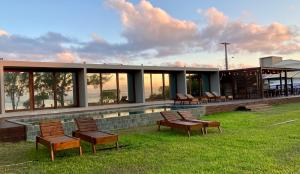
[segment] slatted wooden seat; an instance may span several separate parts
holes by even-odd
[[[180,93],[178,93],[177,92],[176,97],[174,100],[174,106],[178,101],[180,104],[184,104],[185,102],[189,102],[189,99],[187,97]]]
[[[199,104],[200,103],[198,98],[196,98],[190,94],[186,94],[186,96],[189,102],[189,104],[194,104],[192,103],[196,104]]]
[[[216,127],[218,128],[220,133],[222,132],[220,125],[220,122],[216,121],[209,121],[203,120],[199,120],[194,117],[190,111],[182,110],[183,111],[178,111],[179,116],[180,115],[183,120],[195,123],[202,123],[204,126],[205,133],[207,134],[207,128],[210,127]]]
[[[208,92],[204,92],[206,97],[207,97],[209,101],[215,100],[216,102],[217,99],[214,95],[207,91]]]
[[[101,131],[99,131],[97,127],[96,122],[93,118],[76,118],[75,120],[78,130],[72,132],[73,136],[77,137],[92,144],[92,147],[93,153],[96,153],[96,145],[101,144],[109,144],[113,143],[117,146],[115,147],[118,148],[118,135],[112,133]]]
[[[79,154],[82,155],[82,150],[80,144],[80,139],[64,135],[64,132],[63,127],[60,121],[50,121],[46,122],[42,122],[39,124],[40,128],[40,136],[36,136],[36,148],[38,151],[38,144],[41,144],[45,146],[50,150],[51,160],[54,161],[54,157],[56,152],[62,150],[74,148],[79,148]]]
[[[181,119],[178,118],[175,113],[174,113],[170,111],[163,111],[165,112],[160,112],[164,120],[161,120],[157,122],[158,128],[158,130],[160,130],[160,126],[164,126],[174,128],[180,129],[186,131],[189,137],[192,130],[199,130],[204,134],[203,130],[201,129],[204,127],[202,123],[197,123],[185,121]]]
[[[227,97],[226,99],[226,96],[224,96],[218,95],[218,93],[214,91],[210,94],[213,94],[216,98],[216,100],[225,101],[226,101]]]

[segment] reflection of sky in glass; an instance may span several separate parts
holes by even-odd
[[[48,85],[48,88],[46,85],[43,89],[38,88],[36,89],[34,89],[34,94],[35,96],[39,95],[43,92],[47,93],[49,98],[44,100],[44,107],[54,107],[54,99],[53,86],[54,78],[53,77],[53,73],[51,72],[35,72],[33,73],[34,77],[34,83],[36,83],[44,85],[43,80],[37,81],[37,80],[42,78],[37,78],[37,76],[42,76],[48,78],[52,78],[47,80],[49,80],[53,83]],[[35,108],[43,108],[43,106],[38,106],[37,102],[35,100]],[[52,85],[52,86],[49,86],[50,85]]]
[[[21,75],[25,75],[26,73],[26,83],[27,83],[24,88],[24,92],[22,96],[19,99],[19,103],[18,101],[17,103],[18,99],[15,94],[14,100],[15,100],[16,109],[26,109],[25,105],[24,107],[25,102],[29,101],[29,89],[28,87],[29,83],[28,78],[29,80],[29,74],[25,72],[8,72],[4,72],[4,76],[10,74],[15,74],[17,73],[17,77],[21,77]],[[11,98],[8,95],[7,97],[7,93],[5,93],[5,110],[11,110],[13,109],[12,104]],[[17,86],[21,83],[16,82],[15,83]],[[7,89],[7,86],[4,86],[6,92]],[[20,78],[17,78],[17,82],[18,80]]]
[[[145,73],[144,76],[144,90],[145,98],[149,98],[149,97],[151,94],[151,86],[150,82],[151,84],[150,79],[150,74],[149,73]]]
[[[152,74],[152,82],[153,94],[162,94],[162,89],[163,83],[162,74]]]
[[[128,89],[127,74],[125,73],[119,73],[119,86],[120,94],[120,98],[123,96],[127,96],[128,98]]]
[[[88,103],[98,103],[100,100],[100,85],[95,85],[89,84],[91,85],[87,85],[88,97]],[[89,80],[92,76],[96,76],[98,81],[99,79],[100,81],[100,74],[98,73],[89,73],[88,72],[87,77]]]

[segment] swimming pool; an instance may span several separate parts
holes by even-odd
[[[64,127],[65,133],[71,135],[72,131],[76,129],[76,127],[74,123],[74,119],[80,117],[91,117],[95,119],[98,127],[103,130],[115,130],[131,128],[135,127],[144,126],[154,125],[157,121],[162,119],[160,112],[165,111],[190,110],[195,115],[199,116],[204,114],[204,107],[197,105],[176,105],[166,104],[164,105],[150,105],[134,107],[130,107],[114,109],[110,109],[69,113],[51,114],[38,117],[24,118],[11,119],[10,121],[16,123],[21,124],[26,126],[27,130],[26,134],[27,136],[27,140],[32,141],[34,140],[36,135],[39,135],[39,122],[49,120],[61,120]]]

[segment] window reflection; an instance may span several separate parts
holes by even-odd
[[[201,75],[199,74],[187,74],[186,77],[187,89],[187,93],[192,95],[195,96],[201,96],[203,92],[202,89],[202,84]]]
[[[169,74],[163,73],[145,73],[144,76],[144,92],[146,101],[160,100],[165,99],[169,99],[170,97],[170,91],[169,87],[170,85]]]
[[[88,73],[87,76],[87,82],[88,100],[88,104],[91,105],[97,105],[101,104],[101,96],[100,79],[100,74],[98,73]]]
[[[56,91],[57,107],[59,107],[71,106],[75,105],[76,91],[74,88],[76,86],[76,82],[75,73],[63,72],[59,72],[61,73],[55,73],[56,87],[55,93]]]
[[[128,101],[128,78],[126,73],[120,73],[118,74],[119,82],[119,96],[118,94],[119,100],[118,98],[119,102],[119,103],[123,103]]]
[[[34,107],[37,108],[54,108],[54,95],[53,91],[54,83],[54,74],[51,72],[35,72],[33,73],[34,79]]]
[[[114,73],[103,73],[101,74],[102,90],[102,94],[101,92],[102,100],[103,104],[116,103],[117,103],[117,89],[116,78],[116,74]]]
[[[5,102],[5,110],[15,110],[30,109],[29,94],[29,73],[25,72],[13,72],[5,71],[4,74],[4,82]]]

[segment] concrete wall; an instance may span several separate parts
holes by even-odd
[[[78,73],[78,82],[79,98],[79,106],[82,107],[88,107],[88,97],[87,84],[86,86],[87,82],[87,70],[88,69],[85,68],[81,69]]]
[[[177,73],[177,91],[178,93],[187,94],[187,90],[186,79],[186,71],[184,70],[185,71],[181,71]]]
[[[177,89],[177,74],[175,73],[171,73],[169,76],[169,80],[170,84],[169,89],[170,87],[170,95],[171,99],[175,98],[176,97]]]
[[[219,94],[220,96],[220,83],[219,72],[213,72],[215,73],[211,73],[209,79],[210,77],[210,83],[211,91],[213,91]]]
[[[134,73],[135,89],[135,93],[136,101],[134,102],[139,103],[143,103],[145,102],[144,87],[144,71],[142,70],[140,71],[138,71]]]

